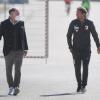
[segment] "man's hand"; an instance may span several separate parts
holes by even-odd
[[[100,47],[98,48],[97,49],[98,54],[100,54]]]
[[[71,47],[70,52],[73,53],[73,49]]]
[[[23,56],[25,57],[26,56],[28,51],[26,50],[24,50],[24,52]]]

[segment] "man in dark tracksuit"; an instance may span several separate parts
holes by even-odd
[[[18,20],[19,12],[17,9],[13,8],[9,10],[9,14],[10,16],[6,21],[5,19],[2,23],[1,21],[0,30],[0,40],[2,36],[4,40],[4,42],[3,51],[5,59],[6,67],[6,72],[7,80],[9,87],[9,91],[8,95],[17,95],[19,92],[19,87],[21,75],[21,69],[23,57],[24,56],[28,53],[27,52],[28,48],[26,35],[24,27],[24,22]],[[13,63],[15,66],[15,71],[14,80],[12,74]]]
[[[93,37],[96,44],[98,53],[100,53],[100,48],[99,48],[100,46],[99,39],[96,31],[93,22],[87,19],[86,18],[86,14],[87,12],[85,8],[79,7],[77,10],[77,19],[73,20],[70,24],[67,35],[67,39],[69,47],[70,50],[73,56],[75,69],[75,73],[78,84],[77,92],[85,92],[86,90],[87,81],[88,77],[88,67],[90,59],[91,53],[90,35],[91,33]],[[81,64],[83,64],[83,72],[81,76],[81,73]],[[73,40],[72,38],[73,36]]]

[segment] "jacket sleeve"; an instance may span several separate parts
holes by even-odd
[[[97,33],[94,25],[92,21],[91,26],[91,30],[90,30],[92,35],[98,49],[100,46],[100,44],[99,40],[98,35]]]
[[[71,48],[72,50],[73,45],[72,47],[72,40],[73,28],[73,23],[71,22],[68,29],[67,36],[67,42],[70,50]]]
[[[1,22],[0,25],[0,41],[3,35],[3,26]]]
[[[26,34],[25,30],[24,21],[23,24],[23,38],[24,46],[24,50],[28,50],[28,46]]]

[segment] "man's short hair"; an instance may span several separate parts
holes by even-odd
[[[9,14],[11,14],[11,12],[15,12],[17,10],[15,8],[11,8],[9,11]]]
[[[85,8],[81,7],[80,7],[76,9],[82,12],[82,14],[87,14],[87,10]]]

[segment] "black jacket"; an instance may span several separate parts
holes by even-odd
[[[14,24],[9,20],[11,19],[8,19],[6,20],[2,22],[1,21],[0,30],[0,41],[2,36],[3,36],[4,40],[4,44],[3,49],[4,56],[8,55],[11,50],[16,50],[14,51],[21,50],[28,50],[27,40],[24,26],[24,22],[22,21],[20,21],[15,24]]]
[[[77,19],[76,19],[74,20],[73,20],[70,24],[67,35],[67,40],[69,47],[69,49],[80,50],[91,50],[90,37],[90,33],[91,33],[93,37],[96,44],[97,48],[100,47],[100,45],[98,35],[95,29],[95,27],[92,21],[91,21],[87,19],[82,23]]]

